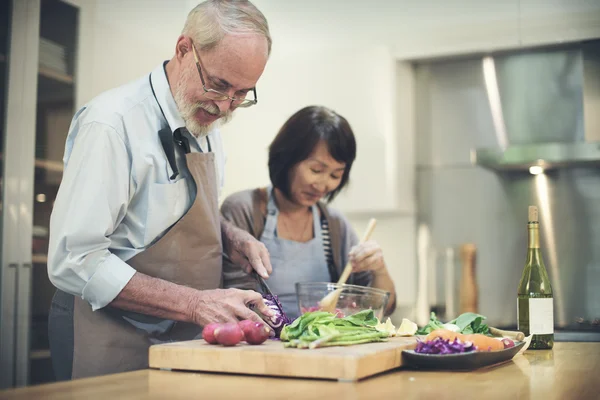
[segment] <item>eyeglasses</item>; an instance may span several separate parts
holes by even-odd
[[[206,87],[206,84],[203,75],[198,55],[196,51],[195,46],[192,41],[193,53],[196,65],[202,84],[204,92],[204,96],[212,100],[220,101],[227,100],[231,100],[232,105],[236,107],[249,107],[257,104],[257,96],[255,87],[250,90],[253,94],[253,98],[246,98],[247,94],[242,97],[232,97],[222,92]]]

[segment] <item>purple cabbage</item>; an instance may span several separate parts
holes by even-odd
[[[452,342],[448,339],[443,339],[438,337],[433,340],[425,342],[418,340],[415,352],[423,354],[455,354],[476,351],[476,347],[471,341],[462,342],[457,338]]]
[[[269,309],[273,311],[275,315],[273,317],[269,317],[264,315],[253,305],[249,307],[258,314],[272,329],[271,337],[279,338],[281,331],[285,325],[291,324],[293,320],[289,319],[280,309],[283,310],[283,308],[277,297],[278,296],[266,294],[262,294],[263,300],[265,304]]]

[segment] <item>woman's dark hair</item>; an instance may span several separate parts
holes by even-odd
[[[327,202],[331,202],[340,191],[348,182],[350,170],[356,156],[356,144],[353,132],[347,120],[332,110],[321,106],[309,106],[298,111],[287,120],[269,146],[269,159],[268,163],[270,179],[273,187],[277,188],[287,197],[291,197],[290,176],[291,169],[302,161],[307,159],[321,140],[325,142],[330,153],[335,160],[346,165],[341,181],[338,187],[326,196]]]

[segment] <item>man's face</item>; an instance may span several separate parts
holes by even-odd
[[[264,69],[267,59],[267,40],[261,35],[226,35],[216,48],[198,54],[201,60],[201,69],[207,89],[213,89],[235,98],[244,97],[256,84]],[[206,97],[191,49],[184,55],[181,72],[177,81],[174,85],[174,98],[187,129],[196,136],[205,136],[211,131],[215,123],[224,124],[230,120],[235,107],[231,100],[213,100]]]

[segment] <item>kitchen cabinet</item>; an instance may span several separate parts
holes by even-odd
[[[519,40],[521,46],[530,46],[587,40],[600,37],[600,3],[596,0],[547,0],[543,1],[535,0],[519,0]]]
[[[405,60],[478,53],[499,50],[590,40],[600,37],[600,3],[596,0],[522,0],[496,1],[456,0],[450,3],[433,0],[426,2],[402,1],[386,15],[381,17],[384,22],[377,29],[380,33],[387,29],[390,34],[380,36],[388,39],[393,53],[397,59]]]
[[[50,212],[62,177],[62,160],[64,145],[74,108],[75,83],[76,35],[78,27],[78,9],[61,1],[15,0],[2,3],[2,15],[7,19],[0,54],[0,73],[4,74],[6,86],[2,88],[5,104],[0,103],[1,114],[2,166],[0,177],[2,181],[2,253],[0,297],[0,315],[2,322],[0,330],[0,388],[52,381],[53,377],[48,340],[48,312],[55,288],[49,280],[47,272],[47,255]]]
[[[519,0],[492,1],[470,0],[455,0],[451,2],[439,0],[415,1],[396,2],[396,8],[392,14],[386,17],[393,20],[394,28],[392,46],[392,50],[397,59],[401,60],[448,56],[519,47]]]

